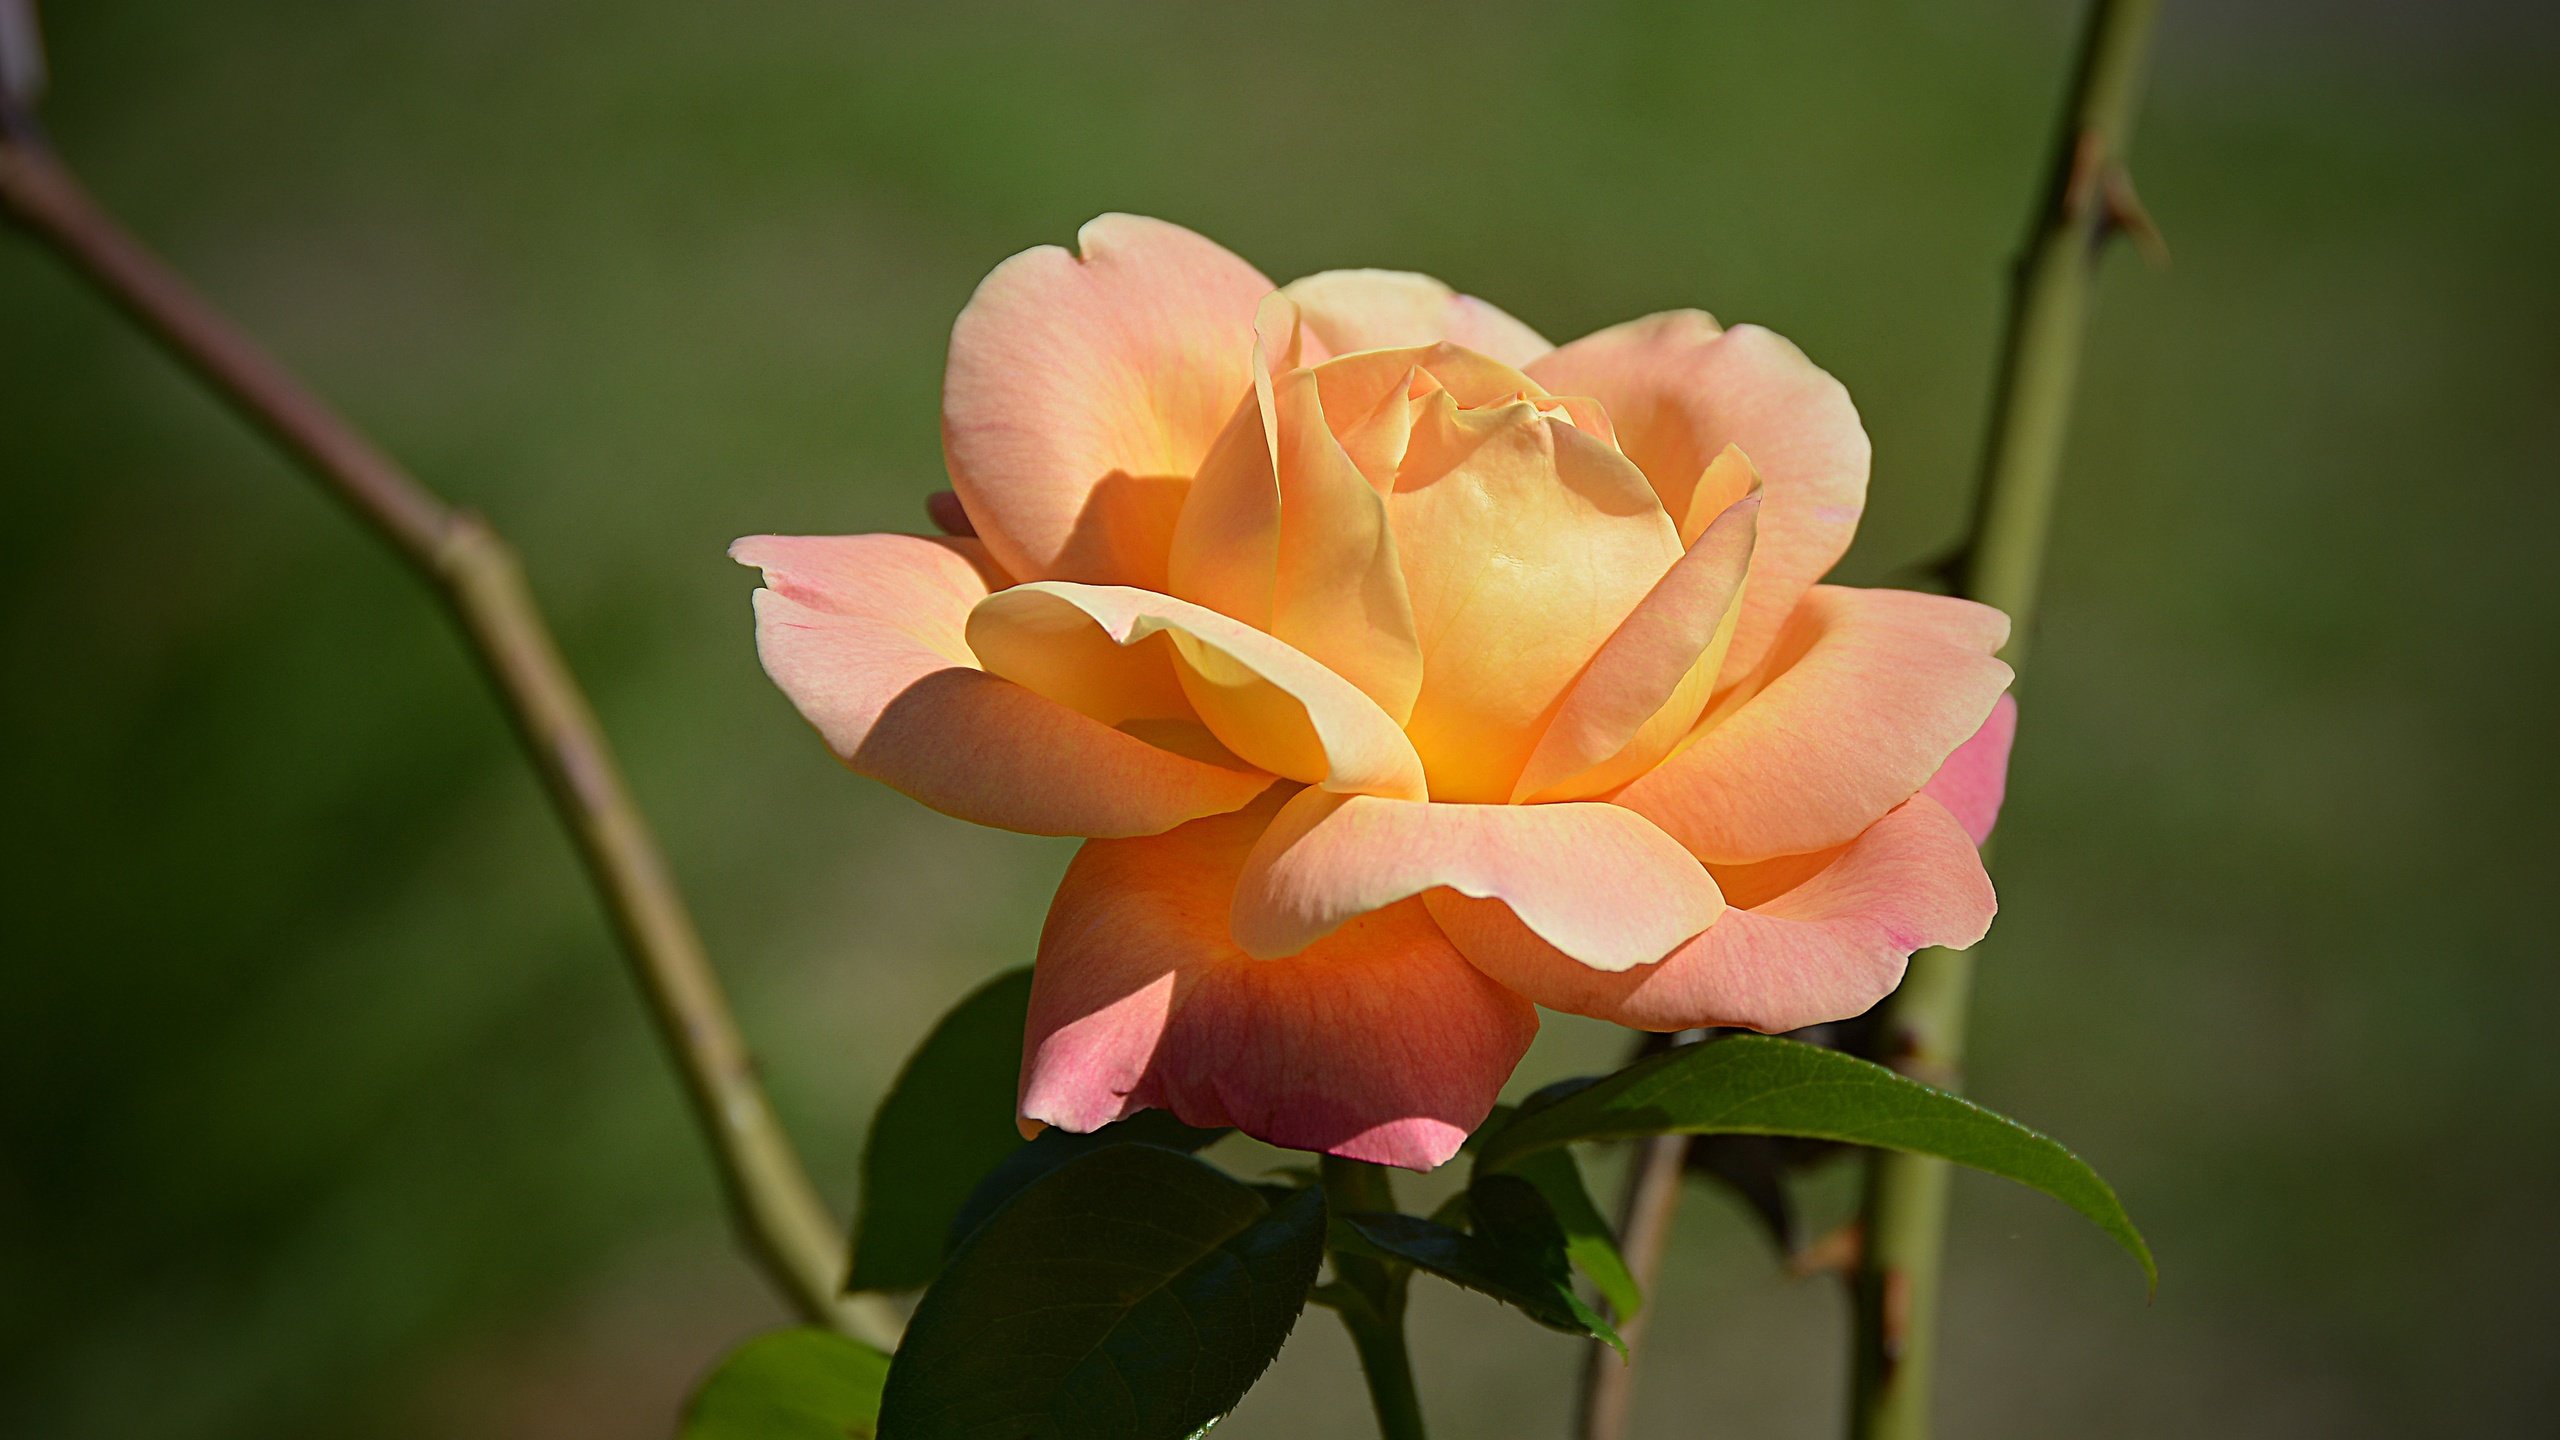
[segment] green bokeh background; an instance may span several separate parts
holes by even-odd
[[[940,5],[92,0],[50,6],[57,139],[137,228],[422,475],[515,536],[689,888],[788,1118],[845,1206],[869,1104],[932,1015],[1028,950],[1068,844],[973,830],[838,772],[755,668],[735,535],[912,527],[940,474],[935,403],[946,327],[986,268],[1107,208],[1178,218],[1280,275],[1369,263],[1434,271],[1560,337],[1679,304],[1775,326],[1849,383],[1877,444],[1873,500],[1846,578],[1894,584],[1949,544],[1965,517],[2002,288],[2068,63],[2077,7],[2040,0],[1914,4]],[[2327,1436],[2524,1434],[2553,1413],[2555,973],[2549,927],[2560,443],[2560,200],[2537,174],[2560,131],[2560,25],[2528,6],[2172,2],[2135,161],[2175,263],[2106,266],[1999,862],[2006,909],[1986,955],[1973,1082],[1987,1101],[2069,1139],[2116,1181],[2163,1260],[2157,1304],[2110,1246],[2048,1200],[1971,1177],[1960,1184],[1942,1409],[1950,1436]],[[0,765],[12,857],[0,875],[0,1433],[41,1437],[656,1436],[708,1359],[777,1313],[729,1244],[712,1182],[589,897],[455,637],[381,551],[31,246],[0,242],[0,612],[9,658]],[[1833,1283],[1785,1279],[1733,1203],[1694,1191],[1662,1296],[1639,1433],[1823,1437],[1839,1427],[1845,1305]],[[1454,1292],[1419,1307],[1422,1384],[1449,1436],[1559,1434],[1576,1347]],[[1346,1343],[1317,1316],[1220,1436],[1355,1435],[1366,1425]],[[1600,1026],[1552,1022],[1522,1087],[1615,1055]]]

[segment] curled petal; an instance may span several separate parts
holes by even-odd
[[[1981,728],[1952,754],[1919,793],[1936,800],[1954,815],[1979,845],[1989,839],[2004,800],[2009,760],[2017,725],[2017,703],[2013,694],[2004,693]]]
[[[1850,844],[1822,854],[1715,871],[1732,905],[1715,925],[1656,964],[1611,974],[1577,963],[1541,940],[1500,905],[1439,893],[1426,898],[1430,910],[1469,959],[1507,987],[1547,1007],[1655,1032],[1721,1025],[1777,1032],[1862,1014],[1898,984],[1910,953],[1927,946],[1965,949],[1986,933],[1997,904],[1972,838],[1942,806],[1922,795],[1895,810]]]
[[[1254,268],[1203,237],[1163,221],[1105,214],[1078,231],[1079,254],[1045,245],[1011,257],[986,277],[954,326],[944,388],[943,444],[954,487],[990,552],[1015,576],[1162,586],[1165,553],[1189,478],[1249,385],[1255,306],[1272,287]]]
[[[1039,834],[1125,836],[1157,833],[1200,816],[1234,811],[1270,785],[1269,776],[1176,754],[982,670],[963,637],[969,610],[1003,580],[976,541],[892,535],[753,538],[738,541],[730,554],[764,572],[766,587],[755,594],[758,650],[766,671],[845,764],[946,813],[978,823]]]
[[[1458,293],[1436,279],[1415,273],[1370,269],[1326,271],[1294,281],[1282,291],[1302,308],[1312,329],[1336,356],[1362,350],[1427,345],[1445,340],[1518,367],[1554,348],[1529,327],[1485,301]]]
[[[1761,671],[1717,707],[1687,746],[1619,792],[1615,801],[1646,815],[1710,863],[1740,863],[1825,849],[1852,839],[1923,786],[1953,751],[1980,727],[2012,676],[1994,655],[2009,631],[2005,615],[1974,602],[1910,592],[1819,586],[1809,592]]]
[[[1267,803],[1148,839],[1089,843],[1067,869],[1042,936],[1027,1026],[1020,1106],[1025,1119],[1085,1132],[1145,1108],[1163,1108],[1195,1126],[1233,1125],[1272,1144],[1421,1170],[1446,1162],[1485,1116],[1537,1029],[1535,1009],[1465,962],[1415,901],[1358,917],[1324,940],[1286,959],[1250,959],[1226,935],[1226,902],[1247,852],[1272,810]]]
[[[1605,802],[1523,806],[1429,803],[1333,794],[1310,789],[1290,799],[1248,857],[1234,895],[1231,928],[1238,943],[1252,955],[1291,954],[1360,915],[1436,889],[1501,903],[1532,932],[1584,965],[1615,971],[1650,963],[1716,921],[1724,901],[1703,866],[1640,816]]]
[[[1275,635],[1362,689],[1400,724],[1409,713],[1421,679],[1421,657],[1386,503],[1327,426],[1314,372],[1300,367],[1273,375],[1269,355],[1277,347],[1267,339],[1256,354],[1255,385],[1203,462],[1176,527],[1169,568],[1171,592]],[[1265,333],[1297,330],[1286,300],[1275,294],[1265,304]]]
[[[1334,790],[1420,798],[1424,792],[1421,762],[1395,722],[1358,688],[1285,642],[1215,611],[1174,597],[1131,588],[1043,581],[1013,587],[982,599],[967,618],[967,637],[972,649],[1001,671],[1008,657],[1023,657],[1026,664],[1072,644],[1095,627],[1116,646],[1133,647],[1161,635],[1170,646],[1177,683],[1203,723],[1230,751],[1263,770]]]
[[[1529,400],[1464,411],[1445,391],[1420,402],[1390,507],[1424,661],[1422,684],[1406,729],[1424,758],[1434,799],[1492,803],[1507,802],[1552,710],[1587,662],[1683,553],[1675,530],[1642,476],[1614,449]]]
[[[1758,665],[1802,595],[1846,553],[1863,507],[1872,450],[1845,389],[1783,338],[1752,324],[1723,330],[1705,313],[1683,310],[1629,322],[1567,344],[1526,367],[1534,378],[1556,392],[1594,396],[1613,416],[1621,445],[1657,488],[1668,511],[1689,535],[1741,495],[1744,476],[1711,467],[1726,446],[1740,447],[1767,486],[1752,579],[1731,651],[1730,672],[1745,673]]]
[[[1707,703],[1735,627],[1753,552],[1760,496],[1750,492],[1711,523],[1585,666],[1548,724],[1514,789],[1514,800],[1568,799],[1604,793],[1651,769],[1691,730]]]

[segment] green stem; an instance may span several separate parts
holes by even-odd
[[[1338,1280],[1349,1293],[1337,1307],[1356,1349],[1383,1440],[1424,1440],[1426,1432],[1414,1379],[1404,1324],[1408,1272],[1401,1267],[1361,1256],[1336,1255],[1331,1258]],[[1336,1215],[1347,1212],[1389,1213],[1396,1209],[1389,1172],[1377,1165],[1327,1155],[1321,1159],[1321,1173],[1329,1207]]]
[[[2157,3],[2153,0],[2099,0],[2093,9],[2048,180],[2014,278],[2011,314],[1995,387],[1979,507],[1959,575],[1959,592],[2008,612],[2014,629],[2003,657],[2019,666],[2029,643],[2097,261],[2111,235],[2148,232],[2123,168]],[[1863,1211],[1864,1252],[1856,1279],[1851,1434],[1859,1440],[1926,1440],[1949,1178],[1944,1161],[1880,1152],[1871,1158]],[[1908,1074],[1951,1089],[1960,1082],[1974,960],[1965,953],[1932,950],[1916,957],[1885,1013],[1886,1058]]]

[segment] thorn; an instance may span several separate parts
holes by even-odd
[[[2121,233],[2131,240],[2146,262],[2155,268],[2165,268],[2170,262],[2170,254],[2164,236],[2140,200],[2127,169],[2120,164],[2111,164],[2106,170],[2102,186],[2104,210],[2093,243],[2101,246],[2112,234]]]
[[[1863,1257],[1865,1246],[1864,1226],[1853,1218],[1792,1253],[1787,1260],[1787,1270],[1792,1278],[1807,1279],[1826,1274],[1846,1275],[1853,1272]]]
[[[2099,195],[2104,183],[2104,174],[2109,166],[2104,137],[2095,130],[2082,130],[2074,138],[2070,166],[2061,201],[2063,216],[2074,221],[2089,212],[2091,201]]]
[[[1886,1270],[1881,1277],[1879,1340],[1883,1377],[1889,1383],[1907,1352],[1912,1310],[1912,1286],[1908,1272],[1900,1268]]]

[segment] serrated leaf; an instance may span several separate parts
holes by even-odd
[[[1556,1148],[1535,1153],[1516,1163],[1509,1172],[1529,1182],[1544,1199],[1563,1235],[1563,1249],[1574,1268],[1591,1280],[1619,1322],[1633,1317],[1642,1307],[1641,1288],[1624,1261],[1613,1229],[1591,1198],[1577,1161],[1568,1149]],[[1499,1178],[1499,1173],[1486,1176],[1487,1180]]]
[[[861,1197],[847,1290],[906,1290],[928,1283],[941,1265],[954,1216],[986,1173],[1023,1145],[1014,1110],[1031,973],[1026,967],[997,976],[947,1013],[907,1062],[876,1112],[863,1153]]]
[[[1575,1294],[1563,1265],[1563,1240],[1549,1216],[1551,1246],[1520,1245],[1517,1219],[1504,1239],[1461,1231],[1433,1220],[1399,1213],[1350,1213],[1337,1217],[1330,1244],[1343,1253],[1407,1265],[1515,1307],[1537,1323],[1566,1333],[1601,1339],[1623,1351],[1624,1346],[1608,1323]],[[1469,1210],[1481,1229],[1487,1224],[1480,1208],[1487,1197],[1471,1190]],[[1535,1190],[1515,1177],[1510,1182],[1536,1202]],[[1552,1249],[1552,1262],[1540,1251]]]
[[[2053,1196],[2090,1219],[2136,1259],[2156,1287],[2156,1266],[2146,1245],[2108,1184],[2066,1146],[1956,1095],[1910,1080],[1880,1065],[1816,1046],[1767,1036],[1742,1035],[1652,1056],[1548,1106],[1516,1115],[1482,1143],[1477,1162],[1479,1170],[1504,1170],[1542,1151],[1576,1141],[1611,1140],[1666,1133],[1730,1133],[1803,1136],[1935,1156],[2018,1181]]]
[[[700,1386],[687,1407],[677,1440],[871,1440],[890,1358],[865,1344],[834,1332],[812,1328],[793,1328],[759,1335],[732,1351]]]
[[[986,1440],[987,1436],[1036,1435],[1049,1440],[1183,1440],[1232,1409],[1275,1356],[1303,1308],[1324,1248],[1324,1202],[1320,1190],[1293,1190],[1277,1201],[1193,1158],[1151,1145],[1117,1144],[1079,1156],[1025,1187],[957,1248],[919,1304],[890,1370],[881,1408],[881,1440]]]
[[[1226,1128],[1189,1127],[1167,1112],[1148,1110],[1088,1133],[1076,1133],[1052,1127],[1004,1157],[978,1181],[952,1217],[944,1247],[954,1249],[1018,1192],[1070,1161],[1111,1144],[1139,1142],[1189,1155],[1232,1132]]]

